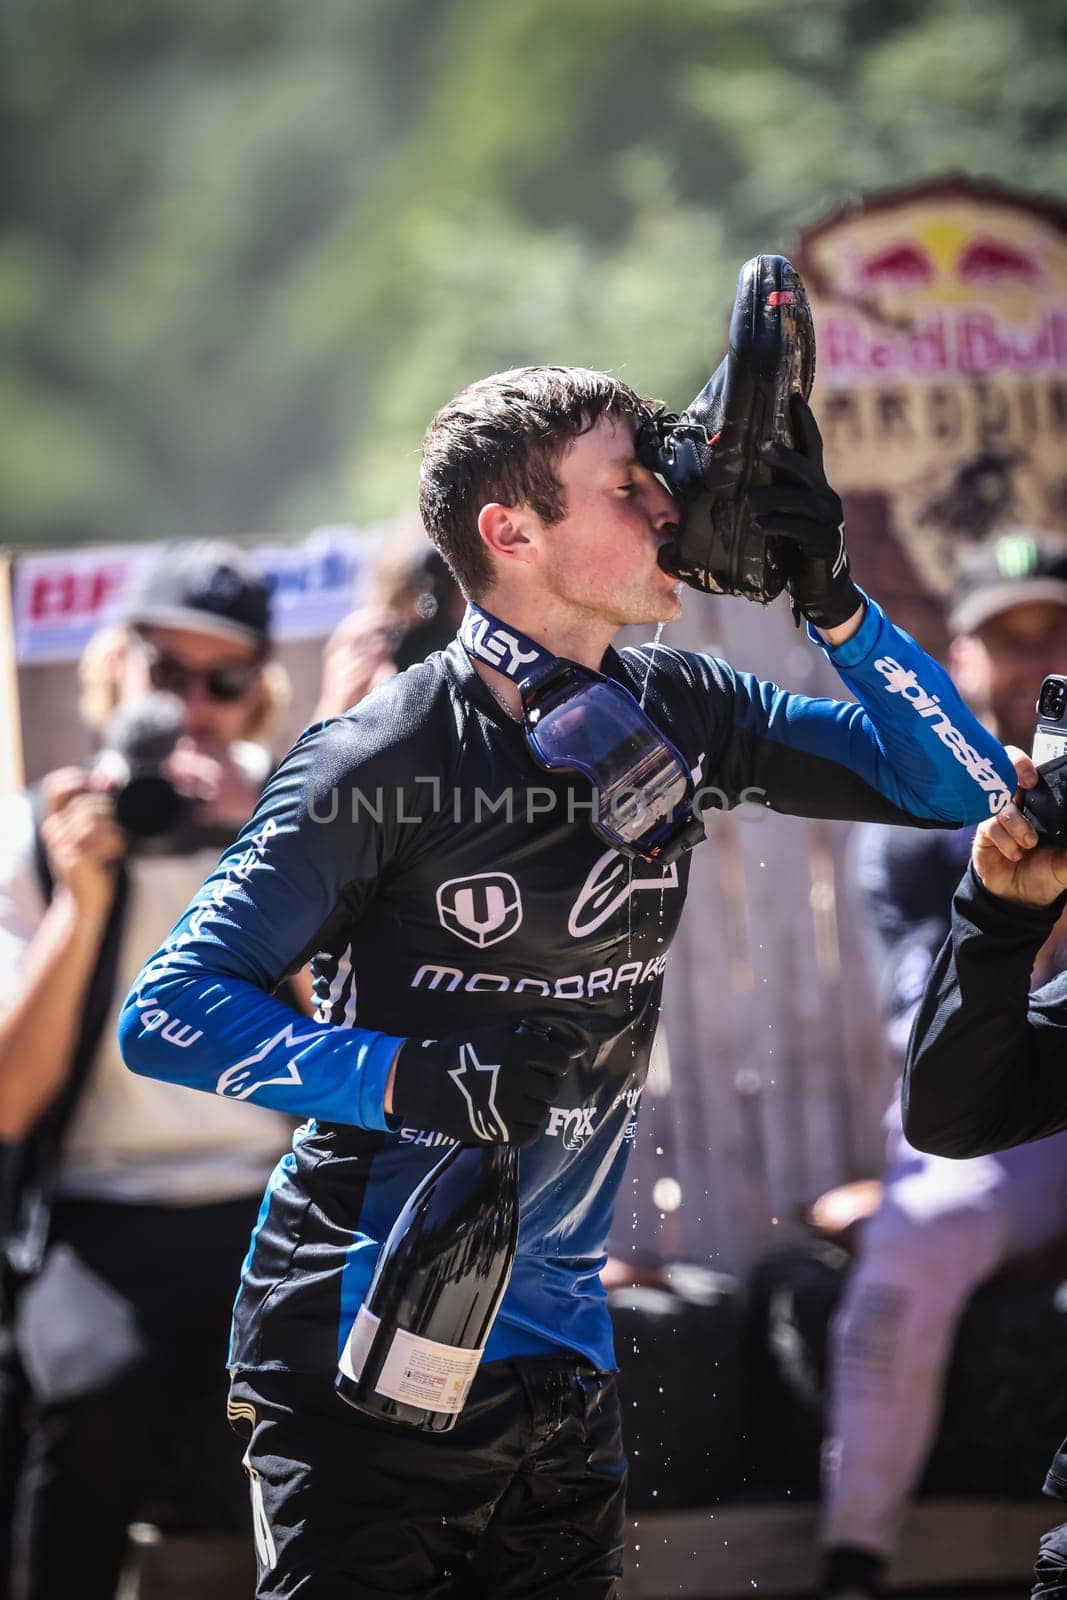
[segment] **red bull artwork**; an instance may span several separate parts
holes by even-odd
[[[972,305],[954,314],[935,313],[909,329],[884,331],[862,318],[827,315],[818,326],[818,353],[824,378],[842,377],[856,381],[878,381],[890,375],[928,377],[950,374],[980,377],[1003,369],[1025,375],[1067,373],[1067,303],[1045,309],[1032,322],[1021,324],[1008,321],[992,311]]]
[[[939,643],[940,600],[958,550],[1003,525],[1024,521],[1067,530],[1067,208],[1055,201],[955,175],[903,190],[874,194],[804,231],[793,255],[809,289],[816,323],[818,354],[814,403],[823,425],[832,477],[844,492],[856,569],[927,643]]]
[[[956,274],[962,283],[990,288],[1013,283],[1036,285],[1042,281],[1042,267],[1035,255],[995,238],[977,237],[966,244],[956,264]],[[920,241],[905,240],[876,251],[858,263],[856,271],[857,287],[869,291],[887,290],[906,292],[918,286],[933,283],[938,275],[936,262]]]

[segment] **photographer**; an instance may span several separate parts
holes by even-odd
[[[1067,849],[1038,846],[1037,834],[1013,804],[978,829],[969,866],[954,899],[951,934],[931,973],[910,1041],[903,1095],[904,1131],[915,1146],[952,1158],[971,1157],[1041,1139],[1067,1128],[1067,971],[1032,992],[1029,986],[1037,956],[1067,905]],[[1065,1522],[1044,1535],[1035,1569],[1033,1600],[1064,1600],[1067,1595],[1067,1526]],[[1058,1452],[1046,1479],[1045,1492],[1053,1498],[1067,1499],[1067,1441]],[[1032,762],[1016,750],[1016,771],[1022,788],[1033,788],[1038,776]]]
[[[260,1108],[201,1101],[126,1073],[115,1041],[115,1016],[130,979],[255,806],[270,763],[259,743],[284,690],[284,673],[270,661],[268,588],[237,550],[197,543],[172,549],[150,570],[130,600],[124,625],[92,640],[82,661],[83,713],[106,746],[90,770],[72,766],[47,775],[36,793],[12,796],[0,809],[0,1130],[3,1180],[4,1309],[0,1337],[0,1568],[17,1600],[77,1594],[81,1600],[111,1600],[123,1564],[128,1523],[139,1515],[161,1459],[199,1483],[224,1520],[243,1499],[242,1473],[215,1415],[233,1284],[267,1174],[289,1134],[286,1118]],[[146,837],[165,818],[167,832]]]

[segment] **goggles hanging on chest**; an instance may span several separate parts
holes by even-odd
[[[575,771],[592,783],[595,809],[590,823],[595,834],[623,854],[658,863],[671,862],[704,838],[704,826],[693,810],[695,784],[682,755],[651,720],[627,688],[604,675],[557,656],[470,602],[458,635],[468,655],[509,676],[519,688],[525,744],[535,762],[546,771]]]

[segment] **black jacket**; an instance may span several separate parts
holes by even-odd
[[[1066,896],[1043,910],[1028,909],[989,894],[969,866],[954,899],[951,933],[933,969],[910,1039],[903,1092],[904,1128],[908,1138],[919,1148],[948,1157],[966,1158],[1035,1140],[1067,1128],[1067,969],[1031,994],[1028,986],[1036,956],[1062,910]],[[1043,1488],[1049,1496],[1067,1501],[1067,1440],[1054,1457]]]
[[[1067,971],[1031,993],[1029,984],[1036,956],[1064,907],[1065,895],[1044,910],[1029,909],[989,894],[969,866],[954,897],[950,936],[935,962],[910,1037],[903,1090],[904,1131],[909,1141],[921,1150],[962,1160],[1042,1138],[1067,1128]]]

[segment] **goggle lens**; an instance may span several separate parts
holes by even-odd
[[[597,799],[599,831],[613,842],[630,850],[655,856],[673,831],[678,812],[692,796],[692,782],[677,751],[653,729],[625,689],[609,680],[578,681],[550,691],[527,708],[527,734],[535,755],[546,768],[577,770],[593,784]]]

